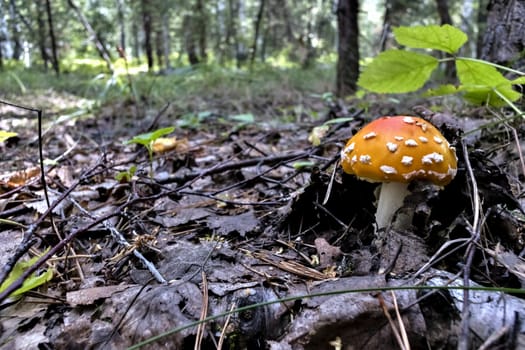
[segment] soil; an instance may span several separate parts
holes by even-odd
[[[421,107],[409,113],[429,119],[456,148],[460,166],[454,180],[443,189],[424,182],[411,183],[410,192],[391,227],[376,232],[374,222],[376,185],[343,173],[338,163],[341,149],[348,138],[388,106],[365,111],[341,100],[325,104],[307,100],[323,117],[317,119],[301,113],[293,123],[248,116],[229,118],[227,111],[205,113],[191,120],[171,105],[156,109],[145,109],[130,102],[109,104],[86,114],[65,116],[58,111],[46,114],[42,139],[37,138],[35,116],[4,106],[0,129],[19,133],[0,145],[0,256],[2,281],[18,261],[38,258],[1,288],[1,349],[196,349],[380,349],[525,348],[525,261],[525,166],[523,160],[525,125],[521,120],[495,123],[492,116],[480,109],[466,109],[460,115],[433,113]],[[151,159],[145,146],[124,142],[138,135],[173,125],[176,130],[155,145]],[[53,278],[16,297],[10,293],[22,284],[19,276],[33,278],[51,270]],[[39,142],[46,162],[47,202],[39,170]],[[324,129],[313,129],[337,118],[347,118]]]

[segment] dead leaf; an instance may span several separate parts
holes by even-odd
[[[11,189],[23,186],[40,175],[40,167],[32,167],[27,169],[19,171],[6,174],[0,177],[0,185],[7,187],[9,189]]]
[[[217,215],[211,216],[207,219],[207,223],[209,228],[214,229],[216,234],[221,235],[227,235],[236,231],[242,238],[248,233],[252,232],[256,230],[259,223],[259,221],[251,210],[244,213],[237,215],[230,216],[230,215],[225,216],[221,216]]]
[[[183,139],[179,140],[175,137],[163,138],[162,137],[157,139],[153,142],[152,147],[153,152],[158,153],[165,153],[169,151],[174,150],[183,153],[188,150],[188,139]]]
[[[330,245],[324,238],[316,238],[314,242],[319,256],[320,262],[320,268],[324,268],[335,265],[337,259],[342,253],[339,247]]]
[[[66,293],[66,299],[69,304],[73,306],[82,305],[92,305],[96,301],[101,299],[105,299],[111,297],[115,293],[120,292],[136,285],[114,285],[112,286],[108,286],[88,288],[70,292]]]

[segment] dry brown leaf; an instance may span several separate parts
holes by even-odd
[[[27,169],[19,171],[6,174],[0,177],[0,185],[5,187],[11,189],[23,186],[40,175],[40,167],[32,167]]]
[[[164,153],[170,151],[175,150],[179,152],[185,152],[188,148],[188,140],[186,139],[177,140],[177,137],[171,137],[167,138],[159,138],[154,141],[152,145],[153,152],[158,153]]]

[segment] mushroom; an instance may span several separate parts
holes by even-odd
[[[396,212],[403,204],[404,198],[409,194],[408,185],[412,180],[427,180],[441,187],[446,185],[455,177],[457,170],[457,159],[455,151],[437,128],[424,119],[410,116],[394,116],[392,117],[382,117],[371,122],[365,126],[351,138],[341,152],[341,164],[344,171],[361,179],[373,182],[382,182],[376,212],[376,222],[378,230],[389,226]]]

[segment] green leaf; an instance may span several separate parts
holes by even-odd
[[[36,288],[51,280],[53,277],[53,271],[50,267],[47,271],[39,275],[35,273],[26,279],[21,287],[13,292],[10,296],[15,296],[20,295],[28,291]],[[0,293],[6,289],[13,283],[30,267],[35,264],[40,257],[36,256],[31,259],[27,261],[21,261],[17,262],[8,277],[0,287]]]
[[[311,168],[315,166],[316,164],[315,162],[309,161],[297,161],[292,164],[293,168],[297,170],[302,170]]]
[[[244,113],[246,114],[241,114],[229,116],[228,119],[234,121],[241,123],[249,124],[254,123],[255,119],[254,115],[251,113]]]
[[[136,172],[137,168],[135,165],[133,165],[126,171],[122,171],[116,174],[115,177],[116,180],[122,183],[130,182],[132,178]]]
[[[12,137],[14,137],[18,135],[16,132],[10,132],[2,130],[0,130],[0,142],[3,142]]]
[[[525,84],[525,76],[523,76],[518,78],[517,78],[511,81],[513,85],[514,84]]]
[[[459,80],[462,84],[461,91],[465,91],[464,98],[475,104],[482,104],[487,103],[492,106],[498,107],[505,106],[507,103],[496,94],[495,89],[506,98],[511,101],[517,101],[522,95],[511,87],[513,82],[504,77],[496,68],[488,64],[458,58],[456,61],[456,68]]]
[[[324,123],[323,124],[323,125],[327,125],[344,123],[349,122],[354,120],[354,118],[352,117],[339,117],[341,118],[337,118],[331,119],[329,120]]]
[[[396,41],[400,44],[413,48],[432,49],[443,51],[452,54],[456,53],[459,49],[468,39],[467,35],[460,30],[450,25],[446,24],[441,26],[434,25],[407,27],[397,27],[393,29]]]
[[[152,132],[141,134],[138,135],[129,140],[125,141],[125,144],[129,144],[133,143],[142,145],[147,146],[158,138],[168,134],[174,131],[176,127],[167,127],[165,128],[159,129]]]
[[[377,93],[402,93],[414,91],[422,87],[429,78],[432,72],[438,65],[438,60],[429,55],[406,51],[398,50],[389,50],[379,54],[365,69],[362,73],[358,81],[358,85],[364,88]]]
[[[454,94],[458,92],[458,88],[455,86],[451,84],[444,84],[446,85],[441,85],[434,89],[429,89],[422,95],[426,97],[442,96],[452,94]]]

